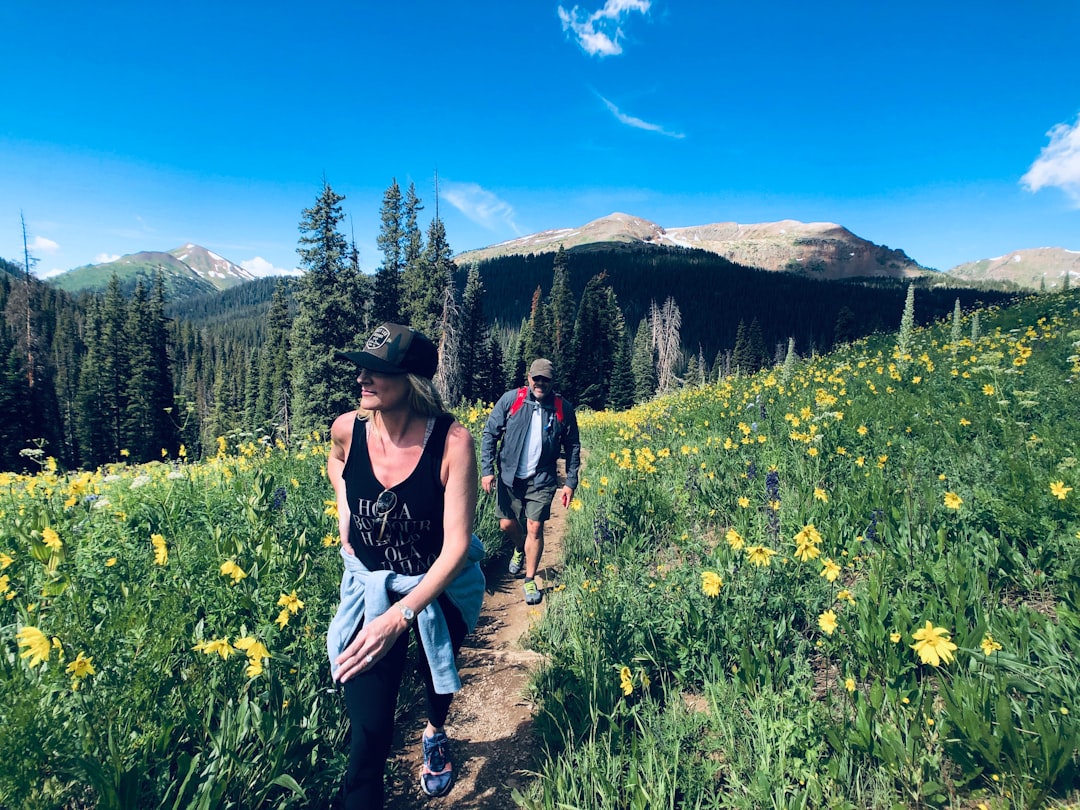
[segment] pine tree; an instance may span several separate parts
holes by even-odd
[[[850,307],[843,305],[838,312],[833,337],[835,346],[851,342],[856,337],[855,324],[855,314]]]
[[[768,356],[766,350],[761,327],[758,319],[754,317],[747,333],[746,354],[749,364],[746,370],[750,373],[756,372],[767,362]]]
[[[484,289],[478,266],[474,263],[469,266],[462,302],[462,338],[460,346],[460,358],[462,382],[462,396],[465,401],[471,402],[481,397],[486,388],[486,378],[490,375],[483,367],[489,360],[487,353],[488,342],[488,329],[484,315]]]
[[[301,268],[305,271],[296,289],[297,313],[292,326],[291,351],[294,424],[301,433],[316,429],[325,431],[335,416],[353,406],[355,377],[349,364],[334,359],[334,352],[339,349],[357,346],[367,332],[358,313],[363,311],[367,299],[364,279],[347,264],[347,244],[337,228],[343,217],[340,203],[345,199],[326,183],[313,208],[304,209],[298,251]]]
[[[147,291],[140,280],[137,284],[127,312],[126,329],[128,344],[128,376],[125,382],[123,426],[121,443],[129,450],[132,460],[143,462],[159,458],[162,450],[175,454],[176,440],[171,417],[174,404],[164,312],[164,281],[158,272],[153,293]]]
[[[744,321],[740,319],[736,332],[736,336],[731,358],[731,372],[738,374],[748,373],[751,369],[751,362],[748,355],[746,328]]]
[[[31,428],[26,418],[30,411],[30,390],[19,352],[4,330],[0,329],[0,410],[5,416],[0,422],[0,469],[7,471],[20,471],[26,461],[18,455],[20,450],[28,446],[33,436]]]
[[[503,348],[496,329],[492,329],[489,333],[484,361],[481,365],[483,373],[477,377],[480,383],[479,398],[486,402],[494,402],[501,396],[505,389],[511,385],[506,379],[503,372],[504,362],[504,355]]]
[[[401,293],[402,275],[405,264],[404,259],[406,233],[402,222],[403,210],[402,194],[395,178],[384,194],[380,213],[381,225],[376,242],[384,257],[375,277],[372,305],[372,318],[375,324],[385,322],[400,322],[402,318]]]
[[[551,344],[550,357],[559,373],[573,376],[573,357],[571,349],[576,311],[576,304],[569,284],[568,257],[561,244],[554,258],[554,273],[550,296],[550,304],[548,308]]]
[[[537,287],[534,293],[530,310],[530,317],[523,335],[524,346],[523,353],[527,365],[537,358],[546,358],[551,359],[553,355],[553,346],[548,308],[543,299],[541,287]],[[561,369],[556,365],[557,370],[561,374]]]
[[[633,343],[631,362],[631,368],[634,379],[634,390],[633,401],[637,404],[649,401],[655,393],[657,388],[655,372],[655,354],[653,348],[651,329],[647,320],[642,318],[637,329]]]
[[[570,384],[571,400],[597,410],[605,408],[617,349],[625,331],[622,314],[617,305],[614,294],[607,282],[606,274],[602,273],[590,279],[583,293],[576,322],[572,347],[575,360],[575,372]]]
[[[403,263],[406,270],[422,257],[424,250],[424,244],[422,234],[418,222],[419,213],[425,209],[416,193],[415,183],[410,183],[405,196],[403,211],[404,215],[403,252]]]
[[[438,343],[441,337],[441,321],[445,290],[450,281],[450,277],[455,268],[452,257],[452,252],[446,237],[445,227],[437,215],[429,225],[426,247],[420,259],[407,268],[403,282],[403,294],[410,325]]]
[[[612,377],[608,395],[607,407],[612,410],[620,411],[625,410],[634,404],[635,382],[632,367],[632,346],[625,336],[620,342],[614,363]]]
[[[276,436],[288,444],[291,440],[289,428],[292,404],[291,385],[291,337],[293,316],[290,311],[287,282],[280,281],[275,284],[267,321],[268,330],[263,353],[266,363],[265,378],[260,390],[260,420],[272,428]]]
[[[86,332],[87,352],[80,377],[78,437],[84,463],[93,466],[119,460],[123,444],[123,422],[126,409],[126,393],[128,374],[128,343],[126,329],[127,311],[116,274],[111,277],[103,299],[94,301],[88,306]]]

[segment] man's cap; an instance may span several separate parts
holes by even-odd
[[[530,379],[538,376],[550,379],[554,379],[554,370],[553,365],[549,359],[540,358],[533,361],[530,367],[529,374]]]
[[[438,363],[438,350],[434,343],[423,334],[407,326],[386,322],[377,327],[365,344],[363,350],[358,352],[335,352],[335,357],[349,361],[360,367],[374,372],[392,374],[410,373],[430,379],[435,375]]]

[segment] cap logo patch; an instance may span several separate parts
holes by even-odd
[[[374,350],[383,346],[390,339],[390,331],[384,326],[379,326],[369,338],[365,345],[365,350]]]

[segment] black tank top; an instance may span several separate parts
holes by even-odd
[[[347,499],[351,514],[349,542],[358,559],[370,570],[390,570],[400,574],[417,575],[426,573],[440,553],[443,545],[443,524],[444,489],[441,479],[441,468],[445,439],[454,417],[445,414],[438,417],[415,468],[405,481],[389,489],[384,488],[374,475],[368,450],[366,422],[355,420],[350,452],[343,471]]]

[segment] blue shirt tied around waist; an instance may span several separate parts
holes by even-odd
[[[392,607],[391,594],[403,596],[411,592],[423,579],[423,575],[406,575],[384,570],[370,571],[359,559],[342,548],[341,553],[345,567],[340,588],[340,603],[328,629],[327,648],[332,674],[336,675],[338,667],[336,660],[352,639],[361,619],[368,623]],[[443,612],[436,598],[416,616],[416,622],[431,671],[434,690],[439,694],[450,694],[462,689],[452,645]],[[473,534],[470,543],[466,566],[444,591],[461,613],[469,632],[474,630],[479,618],[486,584],[480,565],[486,553],[480,538]]]

